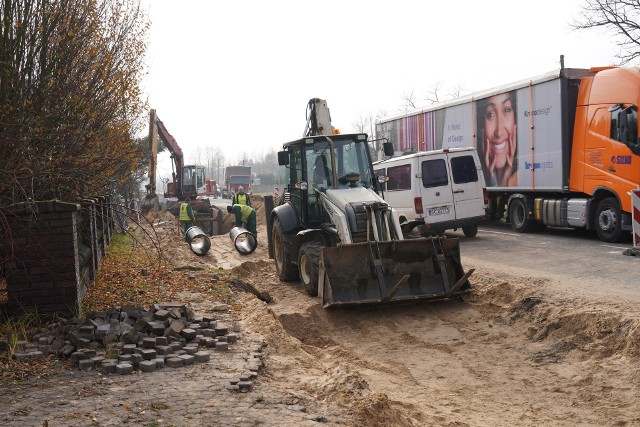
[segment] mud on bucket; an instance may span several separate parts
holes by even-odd
[[[211,244],[209,239],[207,235],[203,232],[201,228],[196,226],[193,226],[187,229],[186,236],[187,242],[188,242],[193,253],[199,256],[203,256],[209,251]]]
[[[248,255],[255,251],[257,245],[257,241],[254,235],[244,228],[240,227],[233,227],[230,232],[230,238],[234,245],[236,250],[242,255]]]

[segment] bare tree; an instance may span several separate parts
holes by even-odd
[[[459,85],[449,89],[448,94],[448,98],[451,99],[459,98],[459,97],[463,96],[466,91],[464,89],[461,85]]]
[[[195,165],[203,165],[204,158],[205,154],[204,150],[202,146],[198,145],[193,152],[192,158]]]
[[[144,124],[145,106],[141,96],[140,83],[144,74],[144,54],[146,50],[147,22],[136,0],[4,0],[0,6],[2,21],[0,28],[0,206],[22,201],[51,199],[74,200],[79,197],[108,193],[130,178],[130,173],[139,169],[139,154],[134,136]]]
[[[220,183],[224,181],[224,174],[225,156],[223,152],[220,148],[221,147],[216,147],[215,149],[215,153],[217,160],[216,164],[217,172],[216,174],[217,178],[217,182]]]
[[[437,103],[441,101],[440,96],[443,86],[442,82],[438,81],[433,83],[426,92],[426,97],[421,101],[426,101],[432,104]],[[403,106],[402,104],[401,112],[407,113],[410,110],[419,108],[419,103],[421,100],[416,98],[414,90],[411,90],[402,96]],[[462,89],[458,88],[458,92]]]
[[[403,95],[402,97],[403,103],[402,107],[402,111],[407,112],[408,110],[417,108],[417,100],[415,97],[414,90],[412,90]]]
[[[371,123],[371,117],[360,116],[357,120],[352,123],[352,125],[355,129],[357,133],[365,133],[369,132],[370,127]]]
[[[621,65],[628,63],[640,57],[640,1],[636,0],[586,0],[585,5],[572,25],[573,29],[585,29],[602,28],[612,33],[615,37],[617,45],[620,49],[616,55]]]
[[[428,90],[427,93],[426,100],[433,104],[440,102],[440,100],[439,95],[442,88],[442,84],[440,81],[436,81]]]
[[[140,191],[142,184],[147,178],[147,172],[149,152],[148,147],[148,136],[137,139],[135,145],[132,149],[136,151],[135,157],[138,159],[137,167],[132,170],[129,169],[129,165],[125,163],[121,164],[118,175],[123,177],[117,183],[116,189],[117,193],[123,196],[125,200],[125,205],[129,206],[130,200],[140,198]]]
[[[214,146],[209,145],[204,148],[205,158],[205,165],[207,169],[207,177],[211,179],[216,180],[215,173],[215,165]]]

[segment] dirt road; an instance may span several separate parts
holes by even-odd
[[[242,256],[233,250],[228,235],[212,237],[212,250],[196,261],[209,267],[230,269],[273,297],[268,305],[247,292],[240,295],[245,307],[239,315],[243,329],[264,338],[264,367],[247,399],[264,405],[294,396],[310,410],[331,416],[316,419],[328,425],[389,426],[513,426],[640,425],[640,307],[637,300],[624,300],[576,291],[572,278],[503,267],[470,257],[463,259],[464,269],[477,269],[471,279],[474,291],[463,299],[379,308],[325,310],[296,283],[281,283],[267,254],[265,224],[258,215],[259,248],[250,256]],[[211,425],[300,425],[276,411],[251,408],[251,417],[238,423],[209,419]],[[184,244],[173,244],[175,263],[196,262]]]
[[[464,261],[465,269],[477,268],[472,280],[474,292],[461,300],[367,309],[323,310],[316,299],[307,296],[299,283],[280,283],[276,276],[272,261],[267,259],[264,238],[261,249],[251,256],[243,257],[228,251],[216,261],[232,265],[257,287],[270,293],[275,302],[269,304],[253,299],[247,302],[251,309],[243,313],[247,326],[263,335],[268,343],[267,374],[261,381],[350,411],[366,425],[572,425],[640,425],[640,322],[638,301],[623,301],[585,292],[576,293],[575,286],[568,286],[571,277],[553,276],[509,269],[468,257]],[[259,235],[266,236],[265,224],[260,224]],[[225,236],[220,236],[220,246],[228,245]]]

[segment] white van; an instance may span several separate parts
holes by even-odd
[[[383,197],[398,213],[403,230],[406,234],[418,226],[425,227],[421,231],[426,234],[442,234],[445,230],[462,228],[466,237],[473,237],[477,234],[478,224],[488,219],[486,212],[488,197],[480,162],[475,147],[453,148],[420,152],[404,155],[373,163],[374,171],[377,176],[386,176],[386,182],[380,185]]]

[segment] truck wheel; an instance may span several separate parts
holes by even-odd
[[[272,231],[273,247],[274,259],[277,273],[281,281],[293,281],[298,279],[298,272],[296,267],[291,262],[290,253],[291,247],[291,243],[288,238],[283,234],[279,221],[276,217],[273,222]]]
[[[621,219],[620,209],[615,198],[609,197],[600,201],[597,208],[595,222],[595,226],[598,237],[603,241],[612,243],[620,241],[622,236]]]
[[[476,224],[475,224],[467,226],[463,226],[462,229],[463,232],[466,237],[471,238],[476,236],[478,231],[478,225]]]
[[[302,245],[299,254],[298,262],[299,274],[300,279],[304,286],[307,290],[308,294],[314,297],[318,295],[319,260],[320,256],[321,244],[317,242],[309,242]]]
[[[535,223],[528,218],[528,211],[524,200],[520,198],[515,198],[517,199],[513,199],[509,205],[509,218],[512,229],[517,232],[522,233],[530,232],[535,227]]]

